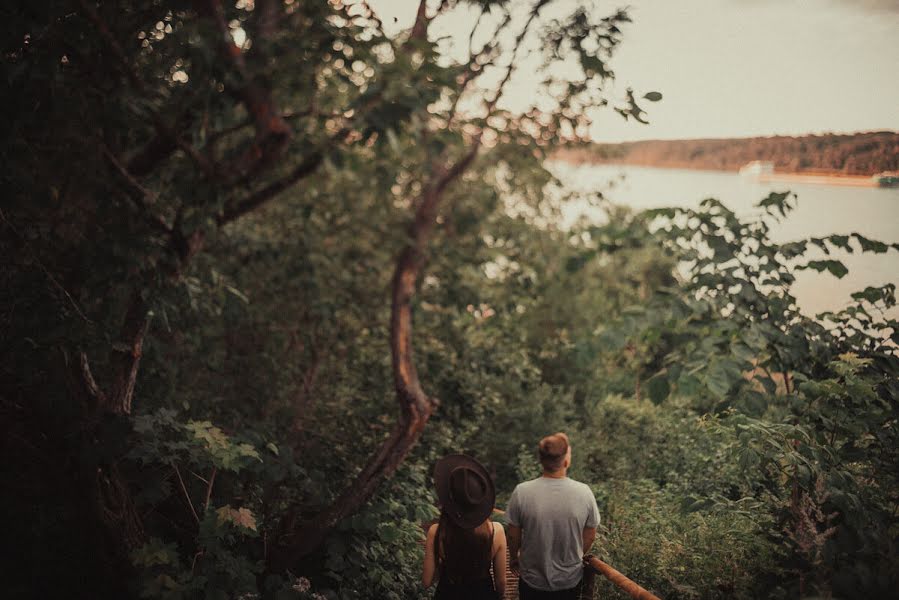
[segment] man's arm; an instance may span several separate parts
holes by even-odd
[[[514,574],[518,575],[519,571],[519,554],[521,546],[521,518],[519,500],[519,493],[520,487],[516,486],[511,495],[507,506],[506,517],[507,525],[506,530],[509,553],[509,568]]]
[[[594,542],[596,535],[597,528],[600,523],[600,513],[593,493],[588,486],[584,486],[588,499],[588,514],[582,534],[583,551],[584,555],[589,553]]]
[[[519,572],[519,553],[521,542],[521,528],[517,526],[509,524],[507,527],[507,538],[509,550],[510,561],[509,566],[511,571],[517,575]]]
[[[596,535],[596,527],[585,527],[582,533],[583,551],[584,555],[588,554],[594,542]]]

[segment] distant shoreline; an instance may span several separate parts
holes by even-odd
[[[773,174],[747,177],[748,180],[767,182],[788,182],[859,187],[879,187],[872,177],[867,175],[850,175],[838,172],[802,171],[791,172],[785,171],[775,171]],[[687,165],[665,164],[649,164],[616,160],[573,160],[559,157],[555,159],[569,164],[580,165],[584,164],[595,165],[626,166],[660,169],[687,170],[722,173],[739,174],[738,169],[720,169]]]
[[[793,173],[780,173],[776,172],[770,175],[758,177],[757,179],[762,182],[777,181],[802,183],[832,185],[837,185],[859,187],[880,187],[874,179],[870,176],[843,175],[841,174],[815,174]]]
[[[667,140],[652,140],[611,144],[595,143],[590,145],[559,150],[553,158],[573,163],[623,164],[659,168],[673,168],[735,172],[748,163],[762,161],[771,163],[777,176],[784,175],[810,177],[817,181],[832,181],[839,184],[860,185],[862,180],[882,172],[899,171],[899,132],[880,131],[841,135],[831,134],[793,137],[781,136],[758,138]]]

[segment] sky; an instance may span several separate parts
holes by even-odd
[[[609,109],[593,113],[590,134],[596,141],[611,142],[651,139],[721,138],[899,129],[899,0],[631,0],[622,2],[599,2],[604,15],[621,6],[630,6],[633,22],[624,28],[624,40],[610,64],[618,76],[610,98],[621,98],[628,85],[641,93],[653,90],[663,93],[663,101],[646,105],[650,125],[626,121]],[[390,30],[411,27],[419,0],[368,0]],[[475,14],[458,10],[453,16],[434,23],[432,34],[466,42]],[[513,80],[508,96],[522,98],[532,96],[538,80],[524,71]]]

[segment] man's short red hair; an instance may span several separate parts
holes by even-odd
[[[538,445],[538,457],[545,471],[557,471],[563,466],[565,457],[570,446],[569,439],[565,433],[558,432],[542,438]]]

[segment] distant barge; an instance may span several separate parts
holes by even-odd
[[[875,175],[872,178],[876,185],[880,187],[899,187],[899,172],[894,171],[892,172],[882,172]]]
[[[757,160],[746,164],[738,172],[743,176],[750,177],[759,181],[772,182],[792,182],[810,184],[835,185],[861,187],[899,187],[899,172],[885,172],[872,176],[857,176],[834,173],[779,173],[775,171],[773,162]]]

